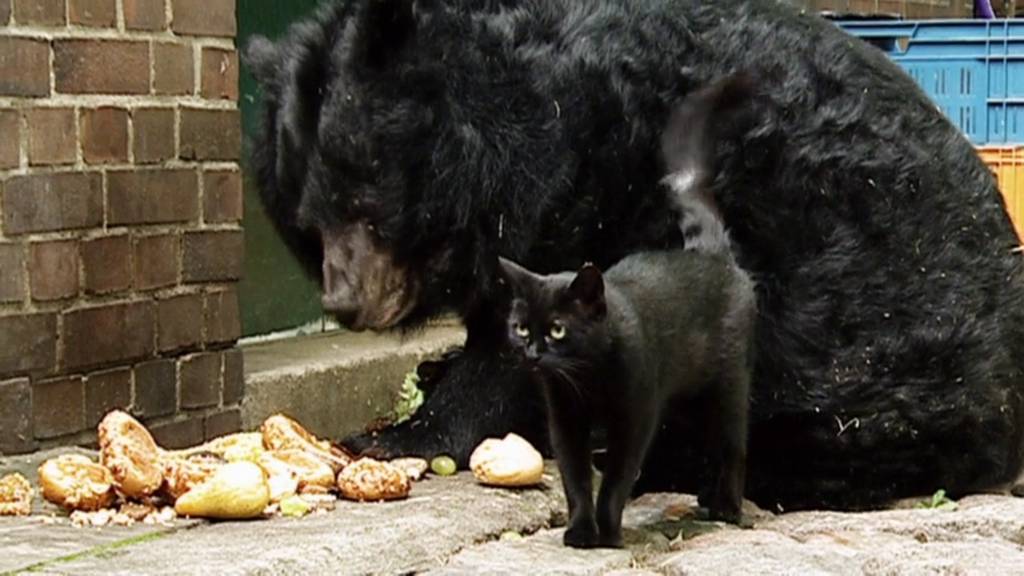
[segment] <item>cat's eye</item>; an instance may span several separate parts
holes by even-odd
[[[527,338],[530,333],[528,328],[522,324],[516,323],[514,328],[516,335],[522,338]]]
[[[549,333],[552,339],[557,340],[561,340],[565,337],[566,333],[565,326],[559,323],[554,323],[551,327]]]

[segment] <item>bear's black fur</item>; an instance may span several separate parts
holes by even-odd
[[[542,273],[574,268],[588,260],[605,268],[632,251],[678,245],[677,219],[659,182],[658,136],[672,106],[694,89],[735,70],[751,70],[761,81],[749,123],[716,149],[714,191],[739,252],[739,260],[758,282],[760,315],[752,411],[748,496],[764,505],[856,508],[943,488],[955,495],[1012,481],[1021,467],[1024,423],[1024,278],[1018,243],[991,175],[966,141],[917,86],[879,51],[841,32],[829,23],[771,0],[446,0],[349,0],[328,6],[276,44],[256,39],[246,57],[263,88],[266,116],[251,156],[266,207],[293,251],[325,285],[325,305],[356,327],[410,327],[447,309],[459,312],[469,329],[465,348],[432,368],[426,403],[411,422],[346,442],[384,454],[453,454],[462,464],[480,439],[514,430],[543,445],[543,418],[538,396],[505,359],[494,270],[499,253]],[[672,468],[701,442],[683,414],[660,435],[639,486],[688,489],[697,471]]]

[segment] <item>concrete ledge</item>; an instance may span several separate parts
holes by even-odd
[[[446,322],[409,335],[337,332],[244,346],[246,392],[242,406],[243,429],[256,429],[267,416],[281,411],[296,419],[317,435],[338,439],[363,430],[373,421],[389,414],[394,405],[405,374],[425,358],[436,356],[464,341],[464,328]]]

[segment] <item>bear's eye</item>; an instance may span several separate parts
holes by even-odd
[[[524,339],[528,337],[530,333],[527,327],[520,323],[515,323],[515,332],[517,336]]]
[[[556,322],[552,324],[549,332],[552,339],[556,340],[562,340],[566,334],[566,330],[564,325]]]

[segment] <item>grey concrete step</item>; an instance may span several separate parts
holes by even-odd
[[[293,338],[244,346],[246,390],[242,406],[244,430],[256,430],[267,416],[281,411],[296,419],[316,435],[336,439],[364,430],[368,424],[389,414],[394,406],[405,375],[424,359],[434,357],[464,341],[464,329],[453,323],[441,323],[407,335],[339,332]]]

